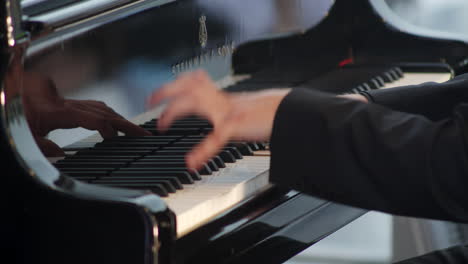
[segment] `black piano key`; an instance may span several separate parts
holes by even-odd
[[[396,80],[393,75],[389,72],[387,71],[383,73],[379,76],[384,80],[385,83],[390,83]]]
[[[375,79],[378,83],[379,81],[379,83],[381,87],[385,86],[385,82],[386,83],[384,79],[380,76],[376,76]]]
[[[168,145],[173,141],[164,140],[160,140],[162,141],[146,141],[148,142],[142,141],[130,141],[110,142],[105,142],[97,143],[95,147],[97,148],[120,147],[137,147],[146,148],[150,147],[155,148]]]
[[[402,69],[400,67],[397,67],[393,68],[393,69],[398,76],[399,78],[403,78],[404,77],[404,73]]]
[[[388,71],[391,76],[392,76],[394,80],[399,80],[401,77],[399,73],[394,69],[391,69]]]
[[[209,121],[203,118],[198,116],[193,115],[191,116],[187,116],[183,118],[176,120],[176,122],[204,122],[208,123]],[[155,123],[159,119],[155,118],[148,121],[144,124],[150,123]]]
[[[168,129],[179,128],[211,128],[212,126],[210,123],[206,122],[179,122],[175,121],[177,122],[172,123],[170,128]],[[141,125],[142,128],[149,129],[157,129],[157,123],[146,123],[143,125]]]
[[[374,89],[367,83],[363,83],[362,86],[366,92],[367,91]]]
[[[217,168],[225,168],[226,166],[223,160],[218,156],[213,156],[215,157],[212,157],[213,162],[219,167]]]
[[[372,89],[378,89],[382,87],[384,85],[382,84],[378,81],[376,81],[378,80],[374,78],[370,80],[368,81],[370,82],[367,82],[371,88]]]
[[[104,178],[100,179],[101,180],[106,180],[121,181],[130,182],[135,181],[141,183],[147,182],[152,184],[154,180],[165,180],[169,181],[172,185],[174,187],[178,190],[182,190],[184,188],[181,181],[180,181],[178,177],[174,176],[137,176],[133,175],[131,176],[127,176],[121,175],[123,176],[108,176]]]
[[[250,156],[254,155],[253,151],[247,143],[238,142],[234,143],[232,142],[227,145],[233,147],[234,147],[239,151],[241,155]]]
[[[175,177],[183,184],[193,184],[194,180],[188,171],[180,170],[181,171],[176,171],[172,170],[168,171],[160,170],[162,171],[154,171],[150,172],[141,170],[140,171],[136,170],[128,170],[124,171],[121,170],[113,172],[108,176],[111,177],[134,177],[139,178],[144,177],[157,178],[162,177],[160,178],[169,177]]]
[[[146,184],[132,183],[134,184],[128,183],[110,183],[108,184],[102,184],[104,185],[112,187],[127,188],[133,189],[148,190],[158,195],[163,197],[167,197],[168,193],[164,186],[160,184]]]
[[[378,89],[382,87],[385,83],[400,79],[404,75],[400,68],[387,66],[368,66],[352,65],[325,73],[321,76],[310,80],[300,85],[302,87],[306,87],[314,89],[337,93],[343,93],[348,92],[354,89],[354,92],[365,90]]]
[[[209,166],[207,167],[210,168],[211,171],[219,171],[219,168],[215,162],[211,159],[207,160],[205,165]]]
[[[356,92],[360,93],[359,92],[369,91],[370,89],[370,87],[368,86],[364,86],[364,84],[359,85],[356,89]]]
[[[264,150],[268,149],[268,143],[262,142],[256,142],[259,147],[259,150]]]
[[[255,151],[259,150],[259,149],[258,145],[254,142],[235,141],[229,141],[229,144],[240,144],[244,145],[243,144],[247,145],[250,150],[246,151],[246,153],[251,151]],[[244,154],[245,153],[242,153],[242,151],[239,147],[239,150],[241,150],[241,154],[245,155]],[[245,154],[246,155],[248,155],[249,154]]]
[[[196,135],[198,136],[192,135],[185,138],[180,139],[180,141],[176,143],[176,144],[180,142],[199,142],[204,139],[204,136]],[[229,143],[237,143],[248,144],[248,145],[253,151],[260,150],[260,147],[257,145],[260,143],[256,142],[252,142],[234,141],[229,141]]]
[[[177,168],[185,168],[186,166],[185,162],[183,161],[159,161],[153,160],[155,161],[151,161],[145,160],[147,161],[137,161],[132,163],[127,167],[132,168],[143,168],[147,167],[162,168],[172,167]]]
[[[222,162],[228,163],[232,163],[236,162],[236,158],[232,155],[232,153],[226,150],[221,150],[223,151],[219,152],[217,156],[218,156],[224,161]]]
[[[243,159],[243,157],[239,150],[235,147],[231,147],[227,146],[222,149],[230,152],[231,152],[232,155],[237,159]]]
[[[160,146],[113,146],[115,147],[109,146],[98,146],[94,148],[91,150],[100,151],[109,151],[113,152],[126,151],[153,151],[157,150],[161,148]]]
[[[157,155],[157,153],[155,154],[146,156],[138,160],[139,161],[159,160],[181,160],[185,161],[185,155],[180,155],[176,156],[170,155]],[[208,160],[208,164],[212,170],[216,171],[216,169],[211,168],[214,166],[210,165],[211,161],[214,162],[217,168],[224,168],[226,167],[224,162],[219,156],[215,156]]]
[[[187,150],[161,150],[157,152],[158,157],[159,156],[171,156],[173,155],[184,156],[187,154]],[[230,152],[226,150],[222,150],[217,156],[218,156],[226,163],[232,163],[236,162],[236,158]],[[151,155],[149,156],[153,157],[155,156]]]
[[[183,162],[181,163],[185,164],[185,157],[170,158],[166,158],[166,156],[158,157],[157,156],[153,158],[145,157],[143,158],[138,160],[138,164],[140,162],[149,162],[147,163],[154,162]],[[209,159],[206,163],[212,171],[217,171],[219,170],[219,166],[217,164],[213,159]]]
[[[160,159],[175,160],[184,160],[185,158],[185,154],[181,155],[159,155],[158,153],[154,153],[140,158],[138,161],[149,159],[150,160]],[[161,152],[163,151],[158,151]]]
[[[130,180],[120,179],[111,179],[107,178],[105,179],[101,179],[91,182],[94,184],[101,184],[106,185],[117,184],[121,184],[125,187],[126,184],[133,185],[133,184],[148,185],[155,184],[159,184],[164,187],[165,190],[169,193],[175,193],[176,189],[169,180],[158,179],[148,180],[138,180],[134,179]]]
[[[74,154],[77,156],[93,156],[97,155],[112,156],[140,155],[139,156],[147,155],[153,152],[152,150],[105,150],[95,149],[91,149],[89,150],[81,150]]]
[[[117,171],[122,172],[147,172],[151,173],[156,172],[177,171],[186,172],[190,175],[193,181],[200,180],[201,180],[201,176],[200,176],[199,172],[193,169],[177,168],[121,168]]]
[[[253,155],[253,152],[247,144],[240,142],[231,142],[233,143],[228,143],[228,144],[225,149],[231,151],[236,158],[238,159],[242,159],[242,156],[245,152],[245,155]],[[174,147],[183,147],[192,148],[196,145],[200,143],[202,141],[198,140],[182,139],[182,140],[171,145],[171,149]],[[170,149],[168,148],[163,148],[166,149]]]
[[[120,142],[154,142],[169,141],[167,142],[175,141],[181,138],[183,136],[173,136],[164,135],[160,136],[155,136],[135,137],[128,136],[122,137],[117,137],[109,139],[105,139],[102,141],[103,143]]]
[[[159,154],[160,152],[169,151],[182,151],[183,153],[187,153],[193,148],[189,147],[180,147],[176,145],[168,147],[167,147],[161,150],[162,151],[158,151],[154,154]],[[243,158],[241,153],[234,147],[225,146],[222,150],[231,152],[231,153],[235,159],[241,159]]]
[[[110,172],[116,170],[116,168],[110,168],[92,167],[67,167],[65,168],[60,168],[59,170],[62,172]]]
[[[116,162],[127,163],[131,162],[135,160],[135,158],[112,158],[108,157],[104,158],[90,158],[87,156],[76,156],[79,158],[68,158],[61,160],[60,160],[55,163],[66,163],[85,162],[104,162],[102,163],[109,162]]]
[[[66,162],[57,163],[53,164],[58,168],[118,168],[126,166],[129,163],[125,162],[68,162],[64,161]]]
[[[168,150],[164,149],[162,150],[158,150],[157,152],[150,155],[144,156],[147,157],[153,157],[157,155],[158,156],[184,156],[187,154],[188,150]]]
[[[181,141],[176,142],[170,146],[175,147],[181,147],[192,148],[201,142],[201,140],[196,140],[184,139],[179,140]]]
[[[109,159],[114,160],[112,159],[120,160],[118,159],[130,160],[134,160],[141,157],[141,155],[123,155],[125,156],[117,155],[110,155],[112,156],[106,155],[67,155],[65,159],[66,160],[80,160],[99,159]]]
[[[200,128],[172,128],[162,133],[158,130],[156,128],[152,129],[148,128],[149,129],[145,129],[150,132],[154,135],[185,135],[198,134],[202,134],[204,131],[204,129]]]
[[[183,168],[187,169],[186,166],[185,162],[134,162],[127,167],[130,168]],[[210,168],[207,164],[203,164],[199,170],[198,170],[201,175],[210,175],[212,174],[212,170]]]

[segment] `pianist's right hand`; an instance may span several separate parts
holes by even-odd
[[[151,96],[148,101],[150,107],[166,100],[170,101],[158,121],[158,127],[162,132],[170,127],[171,123],[181,117],[194,114],[205,118],[211,122],[214,128],[211,134],[206,137],[204,141],[194,148],[186,157],[187,167],[198,168],[208,159],[218,153],[228,140],[263,141],[269,141],[272,132],[274,117],[278,107],[283,98],[289,93],[291,89],[273,89],[256,92],[240,93],[227,93],[221,91],[205,72],[201,71],[181,75],[177,80],[162,87]],[[345,98],[367,102],[366,97],[359,95],[344,95]]]
[[[204,141],[194,148],[186,157],[187,167],[198,168],[208,159],[217,154],[222,147],[231,139],[251,141],[269,141],[272,129],[275,113],[282,99],[289,93],[290,89],[274,89],[251,93],[227,93],[220,91],[216,85],[204,71],[198,71],[183,75],[173,82],[165,85],[151,96],[148,102],[150,106],[155,105],[166,99],[171,100],[158,121],[158,128],[163,131],[170,127],[171,123],[181,117],[193,114],[203,117],[210,121],[213,126],[213,132],[206,137]]]
[[[26,116],[32,133],[39,147],[46,156],[63,156],[64,154],[60,147],[45,137],[51,130],[81,127],[92,130],[97,130],[105,138],[116,136],[119,131],[131,136],[141,136],[152,135],[148,131],[128,121],[102,102],[90,100],[76,100],[66,99],[59,95],[53,81],[37,73],[24,73],[28,76],[24,78],[23,93],[23,100]]]

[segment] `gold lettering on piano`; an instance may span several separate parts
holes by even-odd
[[[195,70],[197,68],[201,68],[205,65],[210,63],[213,59],[221,57],[231,56],[235,50],[235,46],[234,42],[233,42],[219,46],[216,48],[204,51],[203,53],[199,55],[176,63],[172,65],[172,74],[177,75],[184,72],[191,71]]]

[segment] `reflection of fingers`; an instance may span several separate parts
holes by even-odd
[[[111,120],[112,127],[115,129],[124,133],[128,136],[148,136],[152,134],[148,131],[124,119],[118,118]]]
[[[231,130],[229,125],[224,125],[222,131],[214,131],[210,134],[198,145],[187,155],[186,160],[187,166],[190,168],[200,168],[200,166],[210,158],[216,155],[220,150],[226,144],[230,137],[230,130]]]
[[[107,122],[102,122],[104,123],[97,128],[97,129],[99,133],[100,133],[103,138],[110,138],[115,137],[118,135],[117,130],[115,130],[112,126],[112,125]]]
[[[73,109],[74,119],[78,126],[88,129],[93,130],[98,130],[102,137],[107,138],[117,136],[117,132],[112,126],[109,120],[102,116],[98,114],[85,111],[78,109]]]
[[[63,156],[65,155],[63,151],[60,147],[50,140],[40,137],[35,137],[35,140],[37,144],[41,150],[44,155],[48,157],[56,157]]]
[[[174,121],[179,118],[188,114],[192,114],[197,113],[196,108],[195,110],[197,104],[194,102],[193,98],[189,97],[184,97],[177,100],[172,101],[166,108],[163,113],[158,120],[157,126],[159,131],[163,132],[167,130]]]
[[[88,105],[90,105],[95,108],[93,109],[98,109],[103,111],[109,114],[109,115],[113,115],[123,118],[125,117],[122,116],[118,113],[112,108],[106,105],[104,102],[91,100],[85,100],[87,101],[83,101]]]
[[[70,101],[69,103],[69,107],[76,109],[81,109],[79,110],[95,113],[107,118],[110,118],[121,117],[121,116],[117,114],[110,108],[104,105],[94,104],[89,104],[88,101],[80,101],[76,100],[74,101]]]

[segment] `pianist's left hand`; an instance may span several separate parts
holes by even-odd
[[[81,127],[92,130],[97,130],[105,138],[116,136],[119,131],[131,136],[141,136],[150,135],[150,133],[138,126],[128,121],[117,113],[103,102],[90,100],[77,100],[65,99],[59,95],[53,81],[38,74],[34,73],[26,73],[26,78],[24,78],[23,93],[23,99],[27,120],[36,142],[46,156],[61,156],[64,154],[58,145],[46,138],[47,134],[51,131],[57,129],[63,129]]]

